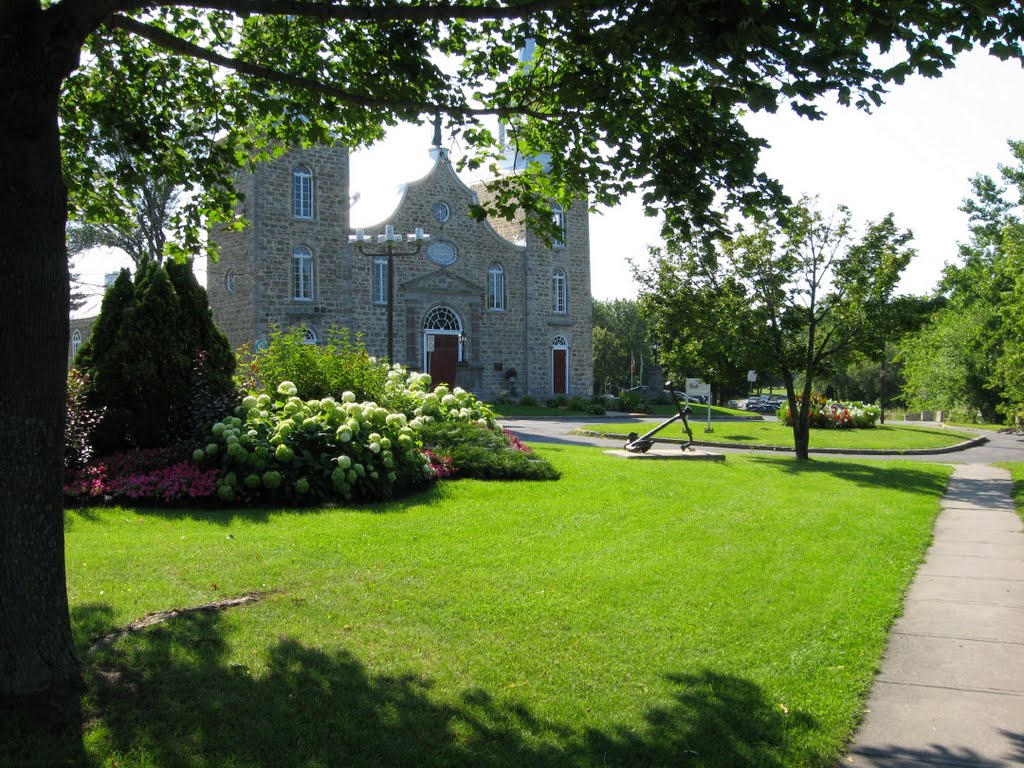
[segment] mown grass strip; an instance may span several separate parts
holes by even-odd
[[[971,435],[963,432],[915,426],[899,426],[886,424],[867,429],[814,429],[810,434],[810,448],[890,450],[895,451],[942,448],[952,446],[970,439]],[[792,429],[779,422],[755,421],[714,422],[712,432],[705,432],[704,423],[691,418],[690,425],[695,440],[732,446],[766,446],[792,448],[794,444]],[[625,436],[632,432],[643,434],[658,425],[658,420],[647,419],[642,421],[635,420],[587,425],[582,429],[593,433]],[[658,433],[658,437],[683,438],[682,424],[677,422]]]
[[[148,613],[256,591],[276,591],[241,611],[188,614],[122,639],[91,660],[83,749],[96,764],[227,766],[385,765],[460,766],[825,766],[833,763],[854,725],[904,590],[925,550],[949,469],[943,466],[893,462],[817,461],[803,465],[784,457],[732,457],[720,465],[622,461],[579,446],[538,447],[564,474],[556,483],[458,481],[402,501],[349,509],[236,511],[81,510],[68,513],[67,553],[73,620],[80,647]]]

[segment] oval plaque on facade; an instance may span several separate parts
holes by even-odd
[[[457,258],[457,251],[454,245],[445,241],[435,241],[430,244],[427,249],[427,256],[430,261],[440,266],[447,266],[453,264]]]

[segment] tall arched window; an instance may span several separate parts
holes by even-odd
[[[73,364],[82,345],[83,341],[81,332],[77,329],[72,332],[71,339],[71,360]]]
[[[293,217],[301,219],[313,219],[313,174],[309,167],[300,164],[293,169],[292,186]]]
[[[496,311],[501,311],[505,310],[505,284],[503,267],[499,264],[493,264],[489,267],[488,274],[488,291],[487,306],[489,310]]]
[[[552,218],[556,229],[556,233],[552,241],[552,247],[559,248],[565,247],[566,237],[566,214],[563,208],[557,204],[553,204],[551,208],[552,212]]]
[[[312,253],[306,246],[297,246],[293,251],[293,299],[300,301],[313,301],[313,276]]]
[[[552,280],[552,312],[559,314],[568,314],[568,297],[567,280],[565,271],[561,269],[557,269],[553,271]]]

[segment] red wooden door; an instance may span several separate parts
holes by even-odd
[[[433,334],[434,348],[429,357],[429,368],[428,372],[435,387],[442,383],[454,387],[458,357],[458,336],[447,334]]]
[[[567,349],[561,348],[552,348],[552,355],[553,381],[553,394],[567,394]]]

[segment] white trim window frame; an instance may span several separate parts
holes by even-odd
[[[375,256],[372,263],[373,275],[373,284],[372,288],[373,292],[373,303],[379,305],[386,305],[388,301],[388,260],[386,256]]]
[[[488,288],[487,307],[489,311],[505,311],[506,307],[505,281],[504,270],[502,264],[495,263],[490,266],[488,270]]]
[[[558,268],[552,272],[552,312],[555,314],[568,314],[568,291],[567,276],[565,270]]]
[[[558,204],[552,204],[551,213],[556,231],[556,235],[552,238],[552,248],[566,248],[567,215],[564,209]]]
[[[313,258],[311,250],[307,247],[300,245],[293,248],[293,262],[292,273],[293,301],[313,301]]]
[[[310,168],[304,165],[299,165],[292,169],[292,214],[294,219],[313,220],[313,174]]]

